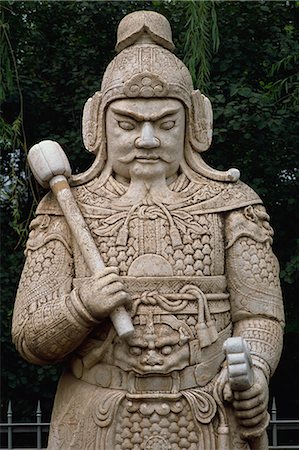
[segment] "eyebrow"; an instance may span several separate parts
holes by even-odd
[[[124,109],[119,108],[111,106],[111,110],[115,113],[125,116],[128,116],[138,121],[156,121],[170,115],[172,115],[178,112],[180,108],[165,109],[161,112],[153,113],[147,116],[143,114],[139,114],[138,112],[130,110]]]

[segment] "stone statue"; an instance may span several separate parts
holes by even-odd
[[[223,172],[212,169],[202,160],[200,153],[209,149],[212,135],[212,112],[209,100],[193,87],[189,71],[174,54],[170,26],[166,18],[152,11],[137,11],[125,17],[118,27],[117,55],[106,69],[100,91],[87,101],[83,115],[83,137],[86,148],[97,155],[93,164],[85,173],[69,177],[71,191],[105,266],[102,270],[92,272],[86,261],[84,244],[79,245],[53,193],[47,194],[38,206],[27,244],[25,265],[20,281],[13,318],[13,340],[20,353],[31,363],[46,364],[66,360],[66,368],[58,387],[52,417],[48,448],[87,450],[243,450],[268,448],[265,430],[268,424],[268,382],[278,363],[282,346],[283,314],[278,263],[271,249],[273,232],[262,201],[253,190],[238,180],[238,171],[233,169]],[[109,317],[119,307],[126,308],[133,322],[134,334],[126,338],[118,336]],[[226,360],[224,344],[232,336],[241,340],[244,350],[234,350]],[[243,387],[231,381],[243,367],[251,371],[251,382]],[[234,367],[229,375],[229,360]]]

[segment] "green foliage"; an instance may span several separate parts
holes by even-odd
[[[283,104],[282,105],[285,109],[289,107],[298,107],[299,104],[299,79],[298,60],[299,58],[297,50],[296,53],[290,54],[284,57],[279,61],[272,65],[271,72],[270,72],[272,76],[277,75],[283,75],[283,78],[278,80],[273,83],[269,83],[267,87],[274,100]],[[298,113],[298,108],[296,109]]]
[[[8,25],[3,22],[4,14],[2,14],[0,25],[0,42],[4,43],[0,48],[0,59],[2,63],[0,70],[0,102],[3,102],[6,98],[7,94],[9,94],[13,89],[14,84],[12,74],[13,73],[11,65],[11,60],[9,52],[10,50],[7,45],[8,41],[8,36],[7,31]]]
[[[219,47],[219,35],[216,8],[214,1],[200,1],[190,0],[184,4],[184,13],[188,19],[186,27],[184,46],[184,61],[190,71],[195,87],[206,93],[210,78],[210,63],[212,51],[217,52]]]
[[[4,117],[0,116],[0,145],[2,150],[1,157],[1,165],[3,168],[3,172],[1,176],[0,199],[1,203],[7,204],[11,213],[11,218],[9,223],[12,228],[19,236],[19,242],[25,243],[28,233],[28,224],[33,214],[27,215],[26,219],[22,220],[22,210],[24,206],[24,197],[28,189],[28,183],[20,163],[24,160],[27,150],[25,134],[23,123],[23,96],[20,87],[17,63],[10,39],[10,28],[5,16],[4,12],[12,13],[7,3],[7,6],[3,6],[1,10],[0,29],[0,37],[1,41],[0,52],[1,63],[0,78],[0,104],[11,98],[17,97],[17,109],[10,116]]]
[[[287,283],[292,284],[295,282],[299,272],[299,239],[296,240],[295,252],[291,257],[289,261],[286,264],[284,270],[282,270],[281,275],[282,279],[287,282]],[[299,330],[299,324],[298,322],[297,327]]]
[[[2,297],[1,312],[3,325],[1,334],[4,387],[2,395],[2,404],[5,410],[7,398],[13,398],[25,415],[34,409],[39,396],[42,400],[42,406],[50,410],[56,383],[61,367],[35,367],[24,362],[12,348],[10,331],[13,302],[23,261],[22,247],[35,196],[40,198],[43,193],[29,177],[25,162],[26,148],[45,138],[59,141],[71,160],[74,173],[82,171],[92,163],[92,157],[84,150],[81,138],[81,117],[84,104],[88,97],[100,88],[100,80],[108,63],[114,55],[115,39],[110,36],[120,19],[127,13],[137,9],[153,9],[164,14],[171,22],[178,56],[184,59],[191,71],[196,86],[209,93],[213,106],[215,123],[213,146],[204,158],[220,170],[235,166],[241,169],[241,177],[261,195],[270,214],[275,232],[275,250],[281,263],[287,318],[289,330],[298,331],[299,313],[296,301],[298,274],[298,245],[295,238],[298,220],[296,172],[298,131],[296,127],[298,112],[298,32],[295,26],[296,3],[275,2],[275,8],[270,2],[140,1],[70,1],[64,2],[42,1],[7,1],[1,3],[1,85],[0,96],[4,113],[0,123],[1,163],[2,167],[0,199],[2,206],[2,266],[1,275]]]

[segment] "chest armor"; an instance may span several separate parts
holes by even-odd
[[[220,214],[215,213],[199,214],[190,215],[181,211],[174,211],[172,216],[171,212],[165,207],[143,205],[132,211],[114,214],[103,220],[89,217],[85,219],[90,229],[104,261],[107,266],[119,266],[120,275],[126,276],[136,272],[140,273],[137,267],[151,260],[155,262],[151,264],[149,276],[154,272],[154,264],[158,264],[160,268],[164,265],[164,272],[176,276],[203,276],[224,275],[224,255],[223,222]],[[80,277],[86,270],[77,253],[76,271]]]
[[[190,373],[190,367],[200,364],[214,354],[217,346],[219,359],[215,363],[214,372],[218,367],[223,341],[229,335],[230,310],[224,274],[224,253],[223,222],[220,214],[214,213],[189,215],[178,209],[171,211],[162,205],[142,205],[127,211],[118,211],[102,219],[87,217],[86,220],[106,265],[119,267],[122,280],[132,297],[132,306],[131,313],[136,333],[129,343],[120,341],[115,345],[113,354],[106,358],[107,362],[118,367],[127,374],[132,370],[138,377],[153,375],[159,376],[183,370]],[[79,252],[75,256],[75,267],[80,278],[88,275]],[[192,382],[185,381],[186,386],[190,384],[206,384],[207,374],[197,368],[197,376],[192,376]],[[165,383],[170,389],[173,384],[172,378]],[[135,383],[147,383],[138,379]],[[178,389],[183,385],[181,379]]]
[[[223,222],[220,214],[215,213],[187,215],[155,205],[147,206],[143,205],[124,214],[112,215],[105,219],[86,218],[87,222],[106,265],[119,267],[122,280],[132,297],[131,313],[135,330],[134,336],[128,343],[118,338],[112,328],[104,337],[102,330],[93,334],[87,345],[88,351],[83,358],[83,371],[80,378],[88,383],[102,387],[103,393],[97,415],[99,440],[103,449],[111,439],[116,449],[123,449],[125,441],[129,448],[138,448],[142,442],[145,449],[188,448],[206,448],[211,443],[217,406],[212,394],[213,388],[213,379],[219,370],[224,358],[222,347],[224,342],[231,334],[230,308],[224,273],[224,255]],[[107,426],[106,395],[108,408],[117,415],[117,425]],[[75,259],[77,273],[87,275],[79,253]],[[198,434],[198,427],[206,432]]]

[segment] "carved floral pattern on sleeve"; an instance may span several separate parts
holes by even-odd
[[[51,220],[49,216],[35,218],[26,251],[27,256],[17,295],[13,320],[13,336],[15,344],[25,358],[36,363],[42,363],[59,360],[79,345],[89,331],[92,320],[85,312],[83,306],[78,300],[75,293],[71,291],[73,275],[73,261],[68,244],[69,238],[68,230],[61,217]]]
[[[279,279],[279,264],[271,249],[273,231],[269,223],[269,218],[263,206],[258,205],[254,207],[250,206],[230,213],[226,221],[227,254],[226,263],[226,270],[228,277],[228,288],[230,292],[231,302],[232,318],[235,323],[234,334],[243,336],[248,342],[256,365],[261,366],[268,376],[275,370],[282,347],[282,330],[284,322],[284,317]]]

